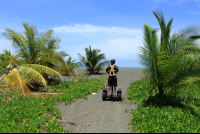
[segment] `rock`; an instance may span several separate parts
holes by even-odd
[[[95,93],[95,92],[91,94],[93,95],[97,94]]]
[[[86,123],[87,126],[90,126],[90,123]]]

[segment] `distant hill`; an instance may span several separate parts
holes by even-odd
[[[78,66],[84,66],[81,62],[77,62],[76,63],[80,65]],[[73,65],[73,64],[72,63],[72,65]]]
[[[79,66],[84,66],[81,62],[77,62],[76,63],[81,65]]]

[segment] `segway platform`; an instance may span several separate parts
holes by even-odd
[[[114,89],[113,88],[115,87],[111,86],[111,95],[109,96],[108,94],[109,90],[108,92],[108,88],[106,85],[103,89],[102,94],[102,100],[104,101],[108,98],[112,98],[110,99],[114,98],[118,100],[119,101],[123,100],[122,99],[121,97],[122,91],[120,87],[118,87],[116,89],[116,96],[113,95],[113,91]]]

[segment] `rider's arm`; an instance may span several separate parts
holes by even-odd
[[[118,70],[118,66],[116,64],[115,68],[116,72],[120,71]]]
[[[110,70],[108,66],[106,69],[107,74],[108,72],[109,74],[109,70]]]

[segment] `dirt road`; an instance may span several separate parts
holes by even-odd
[[[119,68],[119,73],[117,74],[118,82],[118,86],[121,87],[122,91],[122,97],[125,97],[125,100],[123,102],[113,101],[102,101],[102,90],[101,90],[94,95],[88,95],[88,100],[82,99],[77,100],[77,101],[67,105],[63,102],[56,105],[55,106],[55,107],[60,108],[62,121],[63,120],[73,122],[75,123],[75,125],[71,124],[67,124],[63,125],[63,128],[68,131],[74,133],[84,132],[89,133],[129,133],[133,132],[131,128],[131,126],[127,126],[131,119],[131,115],[130,112],[126,113],[125,110],[136,109],[137,105],[133,104],[129,104],[125,103],[128,102],[126,98],[126,91],[130,84],[131,83],[142,78],[141,74],[139,69],[125,69]],[[79,73],[83,73],[83,68],[81,68],[76,71]],[[94,78],[100,78],[100,75],[95,75],[91,77]],[[103,76],[107,77],[106,73],[102,72]],[[89,125],[86,124],[89,123]]]

